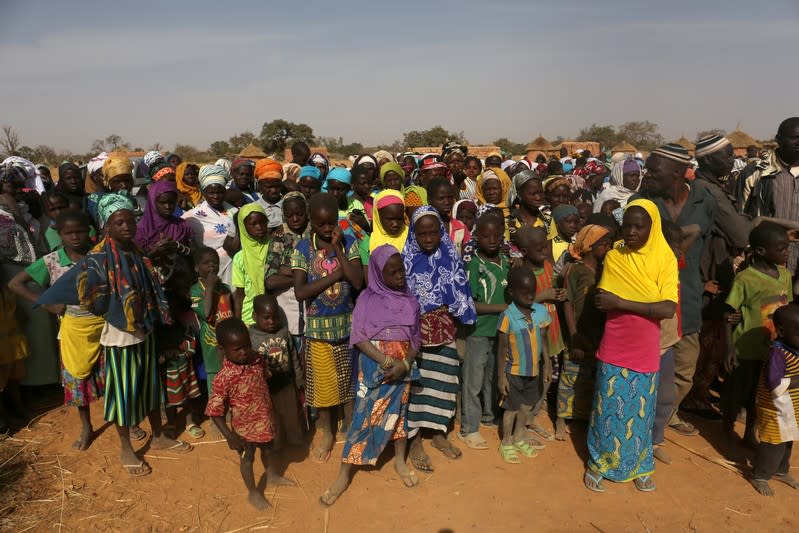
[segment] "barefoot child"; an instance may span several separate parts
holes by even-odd
[[[338,202],[332,194],[318,193],[309,199],[309,212],[311,224],[311,237],[301,241],[294,250],[291,263],[297,300],[305,302],[304,359],[306,363],[306,404],[318,408],[317,428],[320,434],[319,442],[311,454],[313,460],[322,464],[329,459],[334,442],[331,415],[339,406],[343,407],[344,419],[341,431],[346,434],[351,419],[354,395],[352,379],[352,361],[349,345],[352,311],[354,307],[354,292],[361,288],[363,282],[357,241],[351,235],[346,235],[338,224]]]
[[[538,380],[541,361],[548,356],[543,330],[551,324],[549,314],[543,305],[535,303],[536,285],[535,277],[529,268],[515,267],[509,273],[509,291],[513,302],[500,315],[498,326],[498,339],[497,362],[499,395],[502,399],[501,405],[505,410],[502,423],[502,440],[499,451],[505,463],[516,464],[520,462],[517,451],[528,458],[535,457],[538,451],[526,442],[525,425],[532,407],[536,403],[539,392]]]
[[[374,465],[389,442],[394,441],[395,457],[395,470],[408,488],[418,485],[418,476],[404,463],[407,440],[407,417],[412,371],[419,373],[413,363],[420,345],[419,304],[406,285],[405,271],[401,256],[392,244],[384,244],[375,249],[371,257],[368,287],[359,297],[353,313],[353,323],[350,343],[359,350],[358,391],[356,395],[353,419],[342,454],[342,462],[337,479],[321,497],[322,505],[332,505],[348,485],[353,465]]]
[[[259,510],[266,510],[270,505],[256,485],[253,468],[255,449],[259,449],[263,467],[268,470],[268,448],[274,436],[272,405],[267,384],[269,373],[265,359],[253,350],[247,326],[239,319],[233,318],[217,324],[216,333],[218,345],[225,358],[222,368],[214,380],[206,411],[226,440],[230,449],[236,451],[240,457],[240,471],[248,492],[248,502]],[[232,428],[227,425],[224,419],[229,409]]]
[[[751,482],[755,489],[762,495],[773,496],[773,492],[767,482],[773,478],[795,489],[799,488],[799,483],[790,475],[790,461],[793,441],[799,440],[799,418],[794,407],[799,401],[799,305],[790,304],[780,308],[774,313],[773,320],[778,338],[771,346],[757,390],[757,421],[760,440],[754,465]]]
[[[59,337],[62,366],[62,382],[64,389],[64,405],[77,407],[81,425],[81,433],[72,446],[81,451],[88,449],[93,436],[90,414],[90,404],[103,396],[104,382],[104,365],[100,337],[105,322],[102,317],[93,315],[76,305],[44,305],[45,309],[61,317]],[[13,278],[8,287],[20,297],[34,303],[39,296],[27,287],[28,282],[33,281],[43,288],[50,287],[91,249],[89,219],[80,211],[67,209],[60,212],[55,221],[55,228],[58,234],[59,249],[46,255],[27,267]]]

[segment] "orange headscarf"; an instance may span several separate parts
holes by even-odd
[[[176,167],[176,184],[178,191],[188,196],[193,206],[198,206],[203,200],[203,198],[199,186],[190,186],[184,182],[183,178],[188,165],[192,165],[199,169],[199,166],[193,163],[183,162]]]
[[[273,179],[282,180],[283,176],[283,168],[281,164],[275,160],[270,158],[266,158],[256,161],[254,172],[257,181]]]

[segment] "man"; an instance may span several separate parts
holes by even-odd
[[[291,146],[292,162],[298,165],[301,167],[307,165],[310,158],[311,152],[309,146],[304,142],[300,141],[295,143]]]
[[[741,173],[740,180],[743,184],[742,198],[745,212],[751,216],[768,216],[795,222],[799,222],[799,117],[791,117],[781,123],[775,138],[779,147],[764,158],[761,165],[748,167]],[[799,243],[792,242],[789,246],[788,268],[792,275],[796,276],[796,269],[799,258]]]
[[[688,185],[686,173],[691,165],[690,155],[681,145],[667,144],[654,150],[646,161],[646,192],[636,195],[632,199],[642,196],[655,202],[663,219],[671,221],[682,227],[695,224],[699,226],[699,235],[685,253],[685,266],[679,271],[680,293],[680,312],[683,338],[674,346],[675,372],[675,398],[672,416],[668,423],[669,427],[684,435],[695,435],[699,432],[689,423],[680,419],[677,413],[680,404],[691,389],[699,352],[699,333],[702,323],[701,313],[704,284],[701,272],[701,257],[705,242],[713,227],[717,206],[712,194],[701,184]]]

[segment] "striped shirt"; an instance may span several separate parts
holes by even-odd
[[[508,351],[505,355],[505,372],[512,375],[532,377],[538,375],[542,348],[542,330],[550,325],[551,317],[545,306],[536,303],[532,305],[530,318],[526,317],[513,302],[500,316],[497,329],[508,336]]]

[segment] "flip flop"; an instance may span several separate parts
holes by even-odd
[[[149,475],[152,471],[151,467],[146,463],[141,460],[139,464],[129,465],[122,465],[123,468],[127,470],[128,474],[134,477],[141,477]],[[133,472],[133,469],[141,469],[141,472]]]
[[[195,424],[189,424],[186,429],[187,433],[194,439],[202,439],[205,435],[205,431],[199,426]]]
[[[602,475],[587,468],[584,475],[584,483],[585,487],[594,492],[600,493],[604,493],[605,489],[603,485],[603,479]]]
[[[487,449],[489,448],[488,444],[482,436],[478,432],[470,433],[466,435],[463,435],[459,432],[456,433],[458,439],[465,443],[470,449],[481,450]]]
[[[448,441],[446,441],[446,445],[437,445],[435,439],[431,441],[431,446],[441,452],[447,457],[454,460],[458,459],[462,456],[462,452],[458,448],[454,446]]]
[[[433,472],[434,468],[430,462],[429,456],[418,456],[410,455],[409,458],[413,466],[418,470],[424,472]]]
[[[547,441],[554,441],[554,436],[544,427],[537,423],[533,423],[532,425],[528,426],[528,428],[538,434],[542,438]]]
[[[509,464],[520,464],[521,462],[516,452],[516,446],[512,445],[500,445],[499,450],[500,454],[505,462]]]
[[[656,490],[656,485],[654,481],[650,475],[647,475],[634,479],[634,484],[637,489],[642,492],[651,492]]]
[[[193,449],[192,445],[188,443],[183,441],[177,440],[174,445],[164,448],[154,448],[156,449],[166,451],[170,451],[178,453],[185,453],[189,452]]]
[[[147,437],[147,433],[138,426],[132,426],[129,428],[129,432],[130,438],[134,441],[139,441],[143,440]]]

